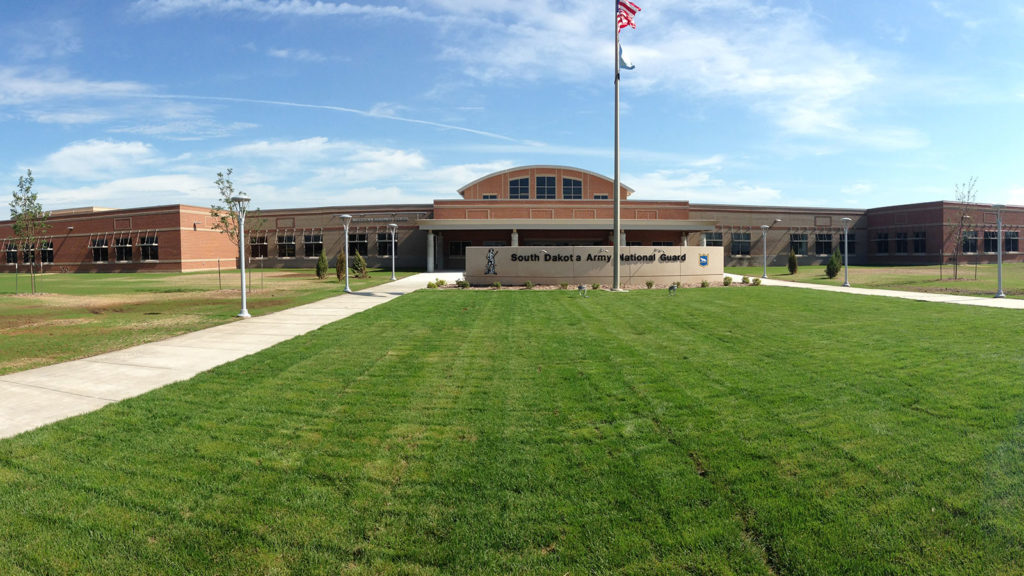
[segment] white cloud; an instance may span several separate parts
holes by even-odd
[[[66,146],[47,157],[40,167],[39,172],[50,177],[76,181],[119,178],[143,168],[147,168],[157,162],[158,158],[150,146],[140,142],[122,142],[99,140],[90,140],[82,142],[76,142]]]
[[[780,191],[772,188],[741,182],[728,182],[715,177],[709,172],[680,169],[676,170],[661,170],[639,175],[625,175],[622,182],[637,191],[631,198],[637,200],[676,200],[685,199],[693,202],[764,205],[776,202],[782,197]]]
[[[23,69],[0,66],[0,105],[19,105],[73,98],[98,98],[136,96],[145,94],[150,90],[144,84],[127,81],[93,81],[75,77],[61,69],[49,69],[39,72],[31,73]]]
[[[317,52],[305,49],[268,49],[267,54],[275,58],[303,62],[323,62],[327,60],[325,56]]]
[[[168,174],[151,176],[114,179],[80,187],[67,187],[47,185],[40,190],[40,200],[46,203],[47,207],[71,207],[100,206],[114,208],[123,208],[182,203],[203,206],[209,205],[216,197],[216,191],[211,179],[184,174]]]
[[[151,17],[164,17],[184,13],[211,12],[244,12],[264,16],[359,16],[375,18],[393,18],[423,20],[426,16],[402,6],[379,6],[367,4],[359,5],[340,2],[297,0],[137,0],[134,5],[134,10]]]

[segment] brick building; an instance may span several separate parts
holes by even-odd
[[[333,267],[345,243],[339,214],[350,213],[349,252],[362,254],[371,266],[389,267],[392,256],[389,224],[396,223],[397,266],[412,269],[463,269],[468,246],[607,246],[612,244],[613,182],[607,177],[576,168],[560,166],[527,166],[496,172],[459,188],[460,199],[439,199],[430,204],[411,204],[281,209],[251,213],[246,223],[249,255],[256,265],[281,268],[314,266],[320,252],[325,250]],[[727,266],[761,266],[766,251],[769,265],[784,265],[792,248],[801,265],[822,264],[843,241],[844,219],[849,233],[850,263],[861,265],[937,264],[951,261],[958,245],[962,261],[994,262],[998,245],[998,212],[1002,214],[1005,261],[1024,262],[1018,239],[1024,223],[1024,207],[1012,206],[1000,209],[988,204],[963,205],[943,201],[853,210],[818,208],[692,204],[685,200],[655,201],[632,200],[633,188],[622,186],[620,215],[624,246],[722,246]],[[180,205],[115,210],[95,208],[53,211],[49,217],[50,230],[34,250],[16,245],[10,221],[0,222],[0,270],[11,272],[33,259],[46,271],[91,272],[207,270],[237,265],[236,247],[215,229],[208,208]]]

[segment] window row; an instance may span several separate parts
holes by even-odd
[[[978,230],[968,230],[964,232],[961,249],[965,253],[978,253]],[[984,231],[982,250],[985,253],[996,253],[999,251],[998,240],[998,231]],[[1003,242],[1003,252],[1019,252],[1019,231],[1004,231]]]
[[[751,232],[733,232],[730,236],[730,256],[751,256]],[[814,234],[814,255],[827,256],[834,251],[833,234],[829,233]],[[810,235],[805,233],[790,234],[790,248],[797,256],[805,256],[809,254]],[[709,232],[704,234],[704,245],[709,246],[724,246],[723,232]],[[850,255],[856,255],[856,234],[849,234],[848,239]],[[839,242],[838,247],[842,254],[846,249],[842,234],[837,234],[835,240]]]
[[[275,237],[275,243],[277,251],[276,258],[295,258],[297,253],[296,235],[286,234],[280,234]],[[302,241],[304,258],[318,258],[323,251],[323,235],[317,233],[301,235]],[[348,255],[353,256],[357,253],[365,256],[369,254],[368,247],[368,233],[349,233]],[[268,235],[257,235],[250,238],[250,257],[255,258],[269,258]],[[392,238],[390,232],[377,232],[376,237],[377,256],[388,257],[392,256]]]
[[[105,263],[111,261],[111,253],[115,262],[130,262],[134,260],[134,246],[131,238],[114,238],[112,246],[108,238],[93,238],[88,246],[92,256],[92,261],[96,263]],[[139,261],[155,261],[159,260],[158,236],[138,236],[138,249]]]
[[[556,177],[552,176],[536,176],[535,181],[535,191],[534,198],[540,200],[557,200]],[[530,181],[528,177],[513,179],[509,180],[509,198],[515,200],[525,200],[531,198]],[[581,179],[562,178],[562,199],[569,200],[581,200],[583,196]],[[498,199],[496,194],[484,195],[484,199]],[[607,195],[595,196],[595,199],[607,199]]]
[[[41,263],[54,263],[54,253],[52,241],[44,241],[39,243],[39,250],[38,256]],[[36,262],[36,244],[29,244],[21,247],[21,263],[28,264]],[[11,243],[5,248],[6,264],[15,264],[19,263],[19,247]]]

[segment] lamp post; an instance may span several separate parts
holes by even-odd
[[[1003,205],[995,205],[994,207],[997,212],[998,233],[997,244],[997,259],[998,281],[998,291],[994,298],[1005,298],[1005,294],[1003,290],[1002,273],[1003,238],[1002,219],[1002,210],[1006,207]]]
[[[348,263],[349,253],[349,226],[352,219],[352,216],[348,214],[342,214],[338,216],[342,222],[344,230],[344,247],[345,269],[345,285],[344,292],[348,293],[352,292],[349,285],[349,267]]]
[[[776,224],[783,220],[776,218],[771,225],[761,225],[762,234],[763,256],[763,273],[762,278],[767,279],[767,243],[766,239],[768,230]]]
[[[391,280],[396,281],[395,270],[397,256],[396,249],[396,236],[398,225],[395,223],[389,223],[388,226],[390,230],[391,234],[391,251],[392,269]]]
[[[850,287],[848,279],[848,228],[852,219],[848,217],[843,217],[841,220],[843,224],[844,257],[844,280],[843,287]]]
[[[244,192],[230,198],[230,201],[235,205],[239,220],[239,238],[238,236],[241,277],[241,310],[237,317],[244,318],[249,318],[251,317],[247,310],[247,293],[245,263],[245,224],[246,208],[250,199]]]

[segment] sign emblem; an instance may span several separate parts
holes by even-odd
[[[709,255],[707,254],[700,254],[699,257],[699,265],[702,267],[707,267],[709,264]]]
[[[485,275],[491,274],[496,275],[496,270],[495,257],[496,251],[492,248],[488,250],[486,258],[486,264]]]

